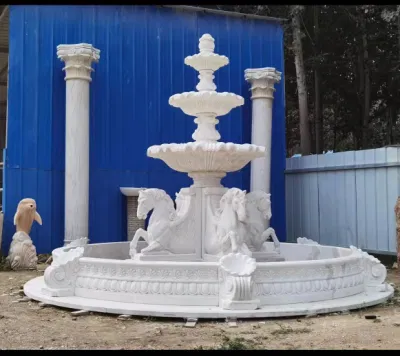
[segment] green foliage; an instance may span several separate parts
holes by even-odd
[[[223,339],[221,344],[213,348],[205,348],[201,346],[195,348],[195,350],[211,350],[209,349],[218,350],[250,350],[255,349],[255,347],[251,340],[247,340],[243,338],[239,337],[236,337],[232,339],[225,335],[224,334]]]
[[[342,151],[346,150],[375,148],[387,145],[400,143],[400,127],[399,123],[400,105],[400,25],[399,17],[400,5],[353,5],[349,6],[337,5],[300,6],[276,5],[216,5],[208,7],[224,10],[290,19],[292,12],[301,10],[303,51],[306,71],[309,113],[312,135],[315,136],[314,127],[314,70],[318,67],[321,79],[321,93],[324,141],[324,150]],[[292,42],[291,22],[287,21],[283,25],[285,29],[285,74],[287,137],[287,150],[289,156],[299,152],[299,120],[296,75]],[[363,111],[365,106],[362,65],[368,70],[370,81],[370,105],[368,125],[363,128]],[[318,44],[314,39],[314,12],[317,8],[319,29]],[[367,42],[368,60],[360,62],[364,50],[362,40],[365,33]],[[364,148],[360,138],[364,130],[368,138]]]

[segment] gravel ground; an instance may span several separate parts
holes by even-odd
[[[54,307],[41,307],[36,301],[17,301],[25,296],[21,289],[25,282],[37,276],[42,275],[46,265],[41,264],[38,271],[19,272],[5,271],[0,272],[0,323],[3,336],[0,340],[0,349],[365,349],[400,349],[400,295],[396,292],[395,298],[383,305],[356,311],[346,314],[333,314],[309,318],[292,318],[238,321],[237,327],[229,327],[225,321],[200,321],[194,329],[185,327],[182,319],[165,319],[134,317],[127,320],[119,320],[116,315],[93,313],[88,315],[75,317],[70,314],[71,310]],[[388,280],[399,287],[400,283],[398,270],[388,270]],[[365,319],[366,315],[373,315],[377,319]]]

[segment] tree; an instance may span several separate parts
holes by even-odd
[[[300,153],[307,154],[313,152],[319,153],[324,150],[340,151],[381,147],[390,144],[400,143],[400,58],[400,5],[376,5],[350,6],[328,5],[309,6],[291,5],[219,5],[210,7],[239,12],[291,19],[283,24],[285,35],[284,39],[285,61],[286,122],[287,154]]]
[[[300,146],[302,155],[307,155],[311,153],[311,141],[309,120],[308,107],[308,100],[306,79],[304,62],[303,58],[302,35],[300,17],[304,7],[299,5],[293,5],[291,8],[292,21],[293,39],[293,49],[295,60],[299,108],[300,130]]]
[[[314,69],[314,108],[315,132],[315,139],[316,145],[315,152],[318,154],[323,152],[324,148],[324,143],[323,124],[321,95],[320,78],[320,64],[318,59],[319,49],[319,6],[314,4],[314,55],[317,60]]]

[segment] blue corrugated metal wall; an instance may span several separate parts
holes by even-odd
[[[249,86],[244,79],[244,69],[271,66],[283,71],[283,31],[279,23],[148,6],[10,6],[10,39],[7,148],[5,155],[5,188],[3,207],[5,213],[3,250],[7,250],[14,230],[12,223],[18,201],[26,196],[36,199],[44,226],[34,225],[31,235],[39,253],[47,253],[63,243],[64,219],[64,179],[65,87],[63,65],[56,57],[57,44],[90,43],[101,50],[100,62],[94,65],[93,81],[91,85],[90,135],[90,242],[120,241],[126,239],[126,212],[125,201],[119,190],[120,186],[138,186],[163,188],[172,195],[182,187],[190,185],[191,181],[185,174],[174,172],[161,161],[146,157],[146,149],[153,144],[190,141],[195,126],[191,117],[186,116],[178,109],[168,106],[168,98],[173,94],[194,90],[198,80],[195,71],[184,64],[184,57],[198,52],[198,38],[208,32],[216,39],[216,52],[230,57],[230,64],[216,72],[217,90],[235,92],[245,97],[245,106],[234,110],[220,121],[219,128],[223,141],[242,143],[250,142],[251,124],[251,106]],[[284,183],[285,147],[284,85],[282,80],[275,93],[272,148],[272,193],[273,215],[272,222],[281,240],[286,238]],[[250,165],[241,171],[228,175],[222,182],[228,187],[236,186],[248,190]]]

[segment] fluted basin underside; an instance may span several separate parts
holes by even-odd
[[[232,109],[244,104],[244,100],[242,96],[227,92],[219,93],[215,91],[204,91],[202,92],[185,92],[180,94],[176,94],[170,97],[169,102],[171,106],[179,108],[186,114],[192,116],[196,116],[200,113],[213,113],[217,116],[222,116],[228,114]]]
[[[176,143],[153,146],[148,148],[147,153],[149,157],[161,159],[171,168],[176,171],[187,173],[194,172],[233,172],[241,169],[253,159],[265,156],[265,147],[249,144],[240,144],[217,142],[189,142],[191,143],[176,144]]]

